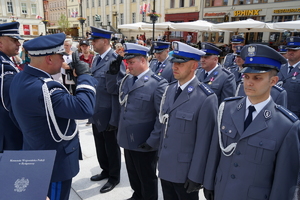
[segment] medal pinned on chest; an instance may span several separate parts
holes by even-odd
[[[147,82],[149,79],[149,77],[147,76],[144,77],[144,82]]]
[[[300,74],[298,72],[294,72],[293,75],[292,79],[295,80],[297,75]]]
[[[212,83],[215,79],[218,74],[218,71],[217,71],[215,72],[214,73],[212,78],[211,76],[209,83],[208,81],[208,85],[211,85]]]

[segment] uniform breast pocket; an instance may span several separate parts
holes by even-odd
[[[151,99],[151,95],[143,93],[136,93],[134,97],[134,107],[139,108],[139,109],[145,107],[147,107],[147,105],[150,101]]]
[[[180,131],[182,133],[190,133],[195,127],[196,126],[191,123],[193,123],[192,119],[193,120],[194,113],[182,111],[178,110],[176,113],[176,125],[177,129],[176,130]]]
[[[274,163],[275,157],[275,153],[276,155],[275,149],[276,145],[276,141],[258,137],[249,137],[247,144],[248,142],[247,148],[246,157],[249,161],[260,164],[272,164],[273,161]]]
[[[292,79],[290,83],[291,83],[291,87],[293,92],[300,93],[300,79],[293,79],[295,80]]]
[[[236,138],[237,131],[232,124],[224,122],[223,122],[220,129],[221,129],[222,137],[222,139],[224,146],[225,147],[231,144],[232,143],[236,142],[235,136]]]

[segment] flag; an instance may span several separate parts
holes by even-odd
[[[143,5],[143,13],[146,13],[147,9],[147,4],[145,2]]]
[[[151,4],[149,2],[147,12],[150,13],[151,11]]]
[[[36,15],[36,19],[41,19],[44,18],[38,15]]]
[[[143,7],[144,6],[140,5],[140,14],[143,14]]]

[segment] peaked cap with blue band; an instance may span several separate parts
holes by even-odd
[[[19,24],[20,26],[19,22],[9,22],[11,23],[6,23],[0,24],[0,36],[6,36],[17,39],[23,40],[24,39],[20,37],[19,30]]]
[[[244,46],[238,45],[239,46],[235,46],[236,50],[236,55],[239,56],[240,56],[241,50],[242,50]]]
[[[300,48],[300,37],[298,36],[294,36],[292,37],[288,37],[286,40],[287,46],[286,44],[286,49],[297,50],[299,50]]]
[[[170,48],[170,42],[166,42],[154,41],[153,43],[152,41],[153,48],[154,46],[153,51],[153,53],[159,53],[165,50]]]
[[[23,46],[28,52],[30,56],[44,56],[56,54],[65,54],[64,43],[66,36],[64,33],[57,33],[59,34],[54,34],[42,36],[36,38],[28,41],[23,44]]]
[[[142,56],[147,57],[148,51],[149,53],[149,48],[146,47],[138,44],[130,43],[124,43],[124,46],[123,44],[125,54],[123,59],[129,59],[133,58],[137,56]]]
[[[183,63],[192,60],[200,61],[201,57],[201,56],[205,55],[205,52],[202,51],[184,43],[176,41],[175,40],[172,44],[174,48],[172,56],[173,57],[170,61],[174,63]]]
[[[205,43],[205,42],[201,44],[202,49],[201,50],[205,52],[207,56],[212,55],[218,55],[223,51],[220,49],[215,45],[211,43]]]
[[[233,35],[231,38],[231,43],[243,43],[244,42],[244,38],[242,36],[238,35]]]
[[[245,60],[243,67],[245,67],[239,72],[244,73],[264,73],[269,71],[272,69],[279,71],[282,64],[285,64],[287,61],[282,55],[272,48],[266,45],[258,44],[250,44],[245,46],[244,46],[241,52],[241,56],[243,60]]]
[[[102,38],[109,39],[110,41],[111,37],[111,36],[113,32],[111,31],[110,31],[103,29],[98,28],[91,26],[91,36],[92,37],[88,38],[90,40]]]
[[[282,53],[287,53],[287,49],[285,45],[282,45],[278,46],[278,52],[284,54]]]

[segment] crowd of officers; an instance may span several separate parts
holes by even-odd
[[[252,44],[244,45],[244,38],[235,34],[231,40],[233,53],[227,55],[222,65],[218,61],[221,50],[212,43],[202,43],[199,49],[178,41],[172,43],[173,51],[169,52],[170,42],[154,41],[152,51],[155,57],[148,63],[149,48],[138,44],[124,43],[121,53],[111,48],[110,41],[112,32],[91,26],[90,41],[96,54],[90,65],[80,59],[77,51],[72,54],[72,61],[68,65],[74,74],[75,88],[72,95],[63,84],[53,79],[52,75],[59,73],[63,62],[65,35],[62,33],[38,37],[25,43],[24,47],[32,59],[20,73],[9,57],[17,55],[20,44],[19,22],[0,24],[0,60],[1,64],[0,89],[1,100],[0,107],[0,151],[11,150],[46,150],[53,149],[57,150],[48,196],[52,200],[68,200],[72,179],[79,171],[79,159],[81,155],[76,119],[87,119],[91,122],[99,165],[102,171],[91,177],[91,181],[108,180],[101,188],[100,193],[112,191],[120,181],[121,158],[120,147],[124,148],[125,163],[133,194],[127,200],[158,200],[158,176],[160,179],[164,200],[197,200],[201,188],[207,200],[235,200],[248,199],[291,200],[299,198],[299,155],[300,77],[300,37],[288,37],[286,47],[278,51],[261,44]]]

